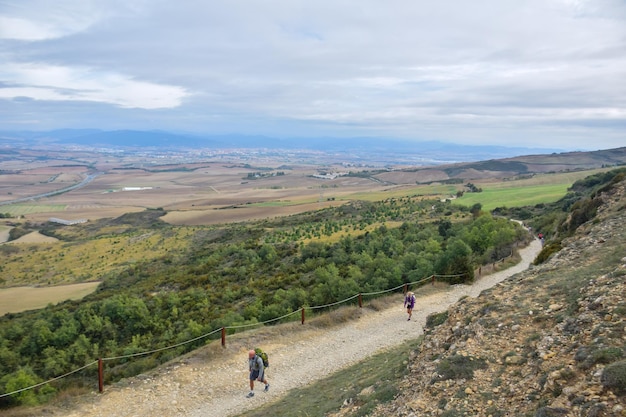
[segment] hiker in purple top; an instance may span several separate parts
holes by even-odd
[[[404,300],[404,306],[407,310],[408,315],[408,319],[406,320],[411,320],[412,314],[413,309],[415,305],[415,296],[413,292],[407,292],[407,293]]]

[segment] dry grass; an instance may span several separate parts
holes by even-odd
[[[21,243],[44,243],[57,242],[58,239],[51,237],[43,235],[40,233],[35,231],[27,234],[17,239],[10,242],[10,244]]]
[[[0,224],[0,244],[7,241],[9,238],[9,233],[12,228],[13,227],[5,226]]]
[[[124,269],[129,265],[139,261],[164,256],[186,248],[190,243],[189,235],[194,233],[194,228],[181,228],[171,231],[172,235],[164,236],[158,232],[143,233],[138,235],[118,235],[115,228],[107,232],[112,235],[96,239],[88,239],[78,244],[64,242],[14,243],[4,243],[15,248],[15,252],[3,257],[2,268],[1,285],[5,287],[24,285],[57,285],[98,280],[105,274],[113,272],[117,269]]]
[[[38,288],[32,287],[20,287],[0,289],[0,316],[9,313],[16,313],[29,310],[44,308],[49,304],[53,304],[67,300],[75,300],[80,299],[94,291],[100,283],[98,282],[83,283],[51,287]]]

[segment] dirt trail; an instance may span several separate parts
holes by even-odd
[[[529,246],[521,250],[522,261],[518,265],[482,278],[471,285],[455,285],[447,291],[425,296],[418,296],[412,320],[408,322],[401,296],[395,306],[379,311],[364,308],[360,318],[334,328],[301,330],[291,337],[283,335],[270,342],[263,340],[262,345],[270,354],[271,365],[267,375],[272,388],[266,394],[261,383],[255,388],[256,395],[249,399],[245,397],[248,392],[247,346],[229,346],[220,355],[219,363],[207,360],[207,353],[197,353],[162,368],[156,372],[127,380],[114,386],[106,386],[104,394],[92,394],[83,399],[80,406],[64,413],[67,417],[150,417],[154,416],[217,417],[233,416],[264,403],[278,400],[293,388],[307,385],[361,360],[368,355],[418,337],[422,332],[428,315],[445,310],[464,296],[477,297],[482,291],[527,268],[541,248],[540,241],[534,240]],[[324,352],[324,361],[316,360],[319,352]]]

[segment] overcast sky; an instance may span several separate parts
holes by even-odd
[[[365,136],[465,143],[589,150],[626,146],[626,0],[434,0],[194,0],[0,0],[0,130],[43,130],[60,128],[159,129],[180,132],[257,134],[284,138]]]

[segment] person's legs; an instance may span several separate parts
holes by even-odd
[[[249,378],[250,386],[250,391],[248,395],[248,397],[250,397],[254,396],[254,381],[258,378],[259,372],[260,371],[251,371],[250,374]]]

